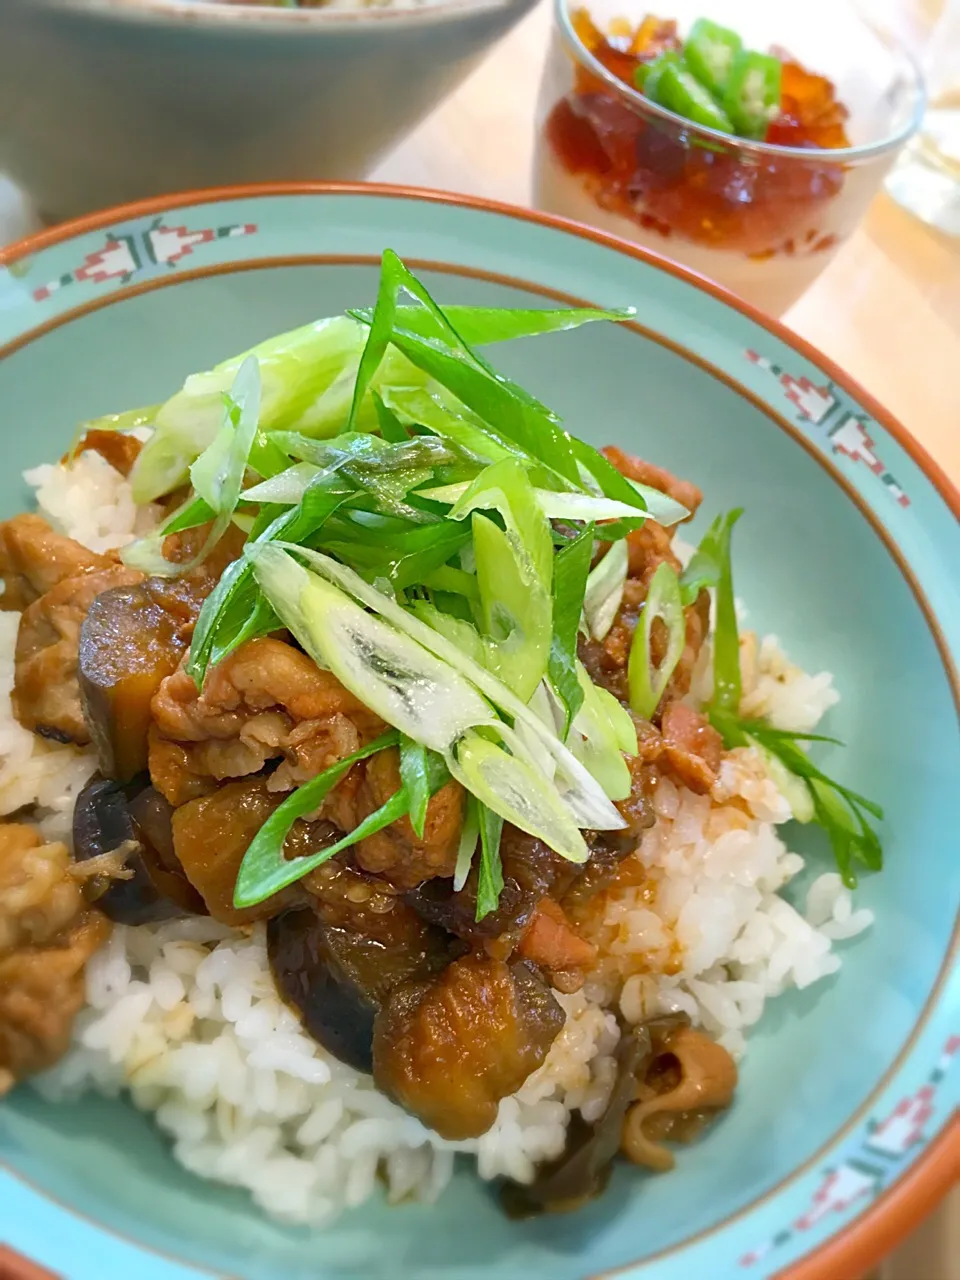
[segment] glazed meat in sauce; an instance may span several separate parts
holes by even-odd
[[[7,1091],[16,1080],[52,1065],[68,1049],[73,1021],[84,1002],[84,964],[109,935],[110,923],[84,896],[82,878],[71,874],[71,859],[64,843],[45,843],[38,830],[29,824],[0,823],[0,1094]]]
[[[277,638],[265,637],[245,643],[210,672],[201,694],[187,672],[181,669],[163,679],[153,699],[149,762],[154,783],[173,805],[206,793],[226,779],[249,776],[271,766],[270,789],[284,793],[352,753],[383,731],[384,725],[335,679],[291,644]]]
[[[135,924],[200,912],[243,929],[263,920],[276,988],[320,1045],[356,1069],[372,1073],[379,1088],[446,1138],[462,1140],[487,1132],[505,1098],[543,1063],[565,1020],[555,993],[577,991],[598,960],[589,932],[590,913],[653,821],[657,779],[668,773],[698,792],[710,792],[720,766],[721,740],[702,715],[683,701],[709,625],[707,593],[686,608],[686,647],[652,721],[637,721],[639,753],[629,760],[631,794],[619,803],[623,830],[584,833],[591,857],[576,866],[530,835],[507,825],[500,846],[504,885],[497,908],[477,921],[477,867],[458,891],[452,882],[466,805],[463,789],[450,779],[430,798],[422,835],[403,817],[254,907],[240,910],[232,902],[238,870],[255,834],[294,788],[369,744],[386,730],[384,723],[281,631],[247,641],[209,671],[201,691],[183,666],[200,608],[228,563],[241,553],[242,536],[233,530],[202,565],[178,578],[151,578],[123,566],[115,555],[93,555],[33,515],[0,525],[3,608],[22,610],[16,660],[15,710],[22,724],[43,735],[95,746],[100,768],[78,797],[73,857],[26,825],[0,826],[0,1090],[64,1052],[82,996],[83,965],[115,922]],[[566,1208],[601,1190],[615,1153],[657,1169],[672,1159],[662,1142],[687,1138],[709,1113],[729,1104],[737,1078],[730,1055],[680,1019],[623,1033],[617,1080],[606,1112],[594,1126],[576,1121],[565,1153],[520,1195],[516,1211]],[[618,614],[603,641],[580,638],[580,657],[593,680],[627,705],[627,659],[653,574],[663,561],[680,570],[668,531],[650,521],[628,538],[629,573]],[[401,786],[398,751],[389,748],[353,765],[315,811],[295,821],[282,850],[287,859],[327,848],[381,807]],[[694,512],[701,493],[657,468],[610,448],[606,455],[626,476],[661,489]],[[125,475],[137,451],[113,433],[92,433],[80,447],[96,450]],[[203,528],[166,539],[166,558],[185,564],[202,544]],[[651,638],[656,661],[667,641],[656,623]]]

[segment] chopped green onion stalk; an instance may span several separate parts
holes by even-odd
[[[333,788],[346,776],[353,764],[398,743],[399,735],[392,729],[365,747],[325,770],[290,794],[263,824],[246,851],[239,872],[234,891],[234,904],[238,909],[253,906],[297,880],[324,860],[325,850],[313,857],[289,860],[284,857],[284,844],[295,822],[316,811]]]
[[[770,770],[770,777],[780,788],[799,821],[813,821],[827,833],[844,883],[853,888],[857,881],[855,862],[871,870],[881,870],[883,858],[880,842],[866,815],[882,820],[884,811],[875,803],[830,778],[811,761],[800,743],[833,740],[822,736],[779,730],[763,721],[743,721],[738,717],[741,692],[739,645],[730,550],[732,529],[742,512],[737,509],[716,520],[701,542],[702,564],[711,566],[717,577],[714,637],[714,691],[709,709],[710,719],[728,747],[759,746],[764,761],[773,756],[780,765]]]
[[[536,503],[532,487],[521,466],[509,458],[484,469],[451,509],[450,518],[460,521],[470,514],[481,620],[487,641],[488,666],[526,703],[547,671],[552,631],[550,587],[553,553],[549,525]],[[505,531],[480,512],[494,509],[504,520]]]
[[[433,378],[485,421],[497,423],[497,428],[530,454],[541,456],[560,473],[575,481],[578,477],[568,438],[554,415],[525,391],[498,374],[462,338],[423,285],[392,251],[388,249],[383,254],[379,292],[357,378],[350,425],[360,402],[391,344],[427,376]],[[424,337],[397,324],[397,301],[401,288],[419,300],[428,311],[438,330],[438,337]]]
[[[632,782],[630,771],[623,753],[636,754],[637,748],[636,730],[629,715],[612,695],[594,685],[581,664],[577,664],[577,673],[583,696],[582,706],[574,719],[567,741],[571,749],[600,784],[610,800],[622,800],[630,795]],[[610,706],[615,703],[616,711]]]
[[[256,525],[247,544],[245,557],[229,564],[214,589],[204,602],[192,638],[185,670],[202,690],[208,666],[217,664],[246,641],[277,628],[277,617],[264,599],[253,577],[250,556],[258,545],[286,536],[296,539],[314,536],[332,514],[351,497],[352,489],[323,478],[307,490],[298,506],[270,518],[270,513],[277,509],[268,507],[261,513],[262,528]]]
[[[638,520],[638,524],[648,517],[667,527],[689,517],[689,511],[660,491],[642,486],[635,486],[647,504],[644,512],[635,505],[598,495],[537,489],[533,491],[539,510],[549,519],[569,521],[611,521],[625,518]],[[457,504],[470,486],[465,482],[421,490],[419,496],[443,503]],[[610,533],[605,526],[601,531],[606,538]]]
[[[383,439],[391,443],[403,443],[409,438],[402,424],[390,408],[386,406],[377,391],[371,391],[381,435]]]
[[[535,713],[490,672],[478,664],[455,644],[394,601],[383,596],[347,567],[318,552],[285,544],[273,544],[258,548],[258,555],[266,555],[282,549],[299,553],[315,572],[339,586],[353,597],[465,676],[476,688],[515,723],[524,722],[550,752],[557,765],[559,785],[563,787],[563,799],[570,808],[578,827],[597,830],[620,829],[627,824],[590,775]],[[498,731],[503,733],[505,726],[497,724]]]
[[[475,512],[472,518],[473,545],[476,558],[476,575],[480,597],[480,612],[486,644],[487,665],[523,702],[527,702],[546,673],[550,652],[552,627],[551,620],[552,605],[548,589],[533,570],[530,557],[523,554],[522,548],[486,516]]]
[[[468,792],[466,796],[453,882],[454,891],[459,892],[464,886],[468,878],[476,851],[480,832],[479,803],[473,795]]]
[[[479,921],[496,909],[504,884],[500,851],[503,821],[500,816],[482,804],[478,806],[481,850],[476,909],[476,920]]]
[[[677,575],[670,565],[663,561],[657,568],[650,583],[646,599],[632,639],[628,667],[630,706],[636,714],[648,720],[653,717],[682,654],[685,645],[686,625]],[[667,639],[665,654],[659,665],[655,665],[652,652],[654,624],[659,619],[666,629]]]
[[[475,511],[495,510],[503,517],[508,533],[519,551],[529,562],[530,571],[540,583],[549,582],[552,570],[553,549],[546,518],[538,508],[534,491],[525,472],[516,460],[508,459],[486,468],[462,494],[448,513],[453,520],[462,520]]]
[[[477,683],[490,681],[513,712],[513,696],[486,672],[477,671],[482,681],[471,683],[460,671],[471,664],[458,654],[458,665],[451,665],[443,641],[404,610],[329,558],[299,549],[315,565],[326,567],[332,579],[351,583],[353,594],[390,621],[369,613],[332,582],[308,572],[277,544],[262,544],[255,552],[254,571],[264,594],[309,654],[333,671],[341,682],[380,716],[411,737],[441,754],[453,776],[503,817],[546,842],[563,856],[579,862],[587,855],[579,827],[582,814],[589,812],[609,827],[624,824],[601,791],[597,796],[593,780],[553,736],[554,752],[566,765],[572,783],[562,792],[544,776],[516,733],[500,720],[477,689]],[[475,727],[494,729],[512,753],[476,733]],[[536,717],[518,700],[521,715],[538,724]],[[418,640],[424,632],[433,642],[426,648]],[[390,624],[397,616],[405,621],[402,630]],[[599,826],[588,819],[583,826]]]
[[[564,708],[563,739],[567,736],[572,721],[583,703],[584,694],[577,670],[577,655],[578,635],[593,547],[593,526],[589,525],[555,555],[553,578],[553,626],[548,671],[551,683]]]
[[[716,521],[694,552],[680,574],[680,590],[682,603],[685,607],[694,604],[702,591],[716,588],[720,580],[722,567],[716,555],[720,549],[712,532],[716,527]]]
[[[450,326],[438,323],[433,313],[423,306],[398,306],[396,313],[397,321],[402,328],[421,337],[448,342],[450,329],[454,330],[464,342],[474,347],[577,328],[584,324],[597,321],[616,321],[633,318],[635,308],[611,310],[591,308],[535,309],[512,309],[454,306],[443,306],[443,313]],[[374,308],[354,309],[351,314],[366,324],[373,324]]]
[[[619,541],[613,544],[606,554],[592,570],[587,579],[584,603],[584,614],[589,632],[593,639],[603,641],[613,624],[621,604],[628,570],[629,555],[625,542]]]
[[[428,754],[426,746],[402,735],[400,745],[400,777],[410,799],[409,818],[413,829],[418,838],[423,839],[430,796],[430,787]]]
[[[463,735],[448,763],[452,775],[485,805],[518,828],[541,839],[564,858],[576,863],[586,862],[588,852],[584,839],[573,816],[554,787],[537,768],[533,759],[525,760],[518,736],[504,724],[497,724],[497,731],[514,752],[510,755],[499,745],[473,731]]]
[[[742,509],[735,509],[714,521],[701,543],[704,560],[710,559],[718,568],[715,604],[715,617],[713,639],[713,670],[714,686],[710,708],[734,716],[738,713],[741,695],[741,681],[739,639],[731,560],[731,540],[733,528],[742,514]]]
[[[212,520],[215,515],[213,508],[202,498],[195,496],[184,501],[169,517],[162,527],[161,531],[164,537],[169,534],[185,531],[199,526]]]
[[[257,503],[273,503],[281,505],[296,505],[301,501],[305,492],[321,473],[321,468],[307,462],[299,462],[243,491],[241,498],[244,502]]]
[[[446,663],[351,599],[343,590],[299,565],[295,559],[275,545],[265,544],[253,558],[254,573],[265,596],[311,657],[333,672],[343,685],[381,718],[426,747],[445,754],[469,728],[491,722],[492,709],[469,682]]]

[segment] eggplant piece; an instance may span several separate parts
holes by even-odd
[[[311,907],[292,909],[267,921],[268,957],[280,997],[298,1012],[308,1033],[339,1060],[367,1074],[373,1071],[372,1049],[375,1017],[388,993],[399,984],[441,970],[450,957],[449,942],[442,933],[420,922],[399,900],[391,912],[371,919],[371,932],[331,923]]]
[[[201,896],[210,915],[221,923],[237,926],[268,918],[294,904],[302,896],[295,884],[248,908],[236,908],[233,900],[237,876],[248,847],[260,829],[284,798],[282,793],[269,791],[266,776],[256,775],[223,784],[210,793],[177,806],[172,817],[173,843],[177,859],[189,881]],[[329,823],[308,824],[300,820],[283,848],[292,856],[308,851],[314,852],[329,841]]]
[[[187,643],[182,615],[163,606],[162,598],[146,583],[117,587],[99,594],[89,608],[80,631],[78,672],[81,701],[90,736],[97,750],[102,775],[127,783],[147,767],[147,740],[151,719],[150,704],[163,679],[177,669]]]
[[[435,977],[398,984],[389,994],[374,1023],[374,1081],[382,1091],[446,1139],[459,1140],[481,1136],[495,1123],[500,1101],[516,1091],[536,1068],[541,1066],[564,1023],[564,1013],[537,969],[525,962],[511,963],[474,953],[454,961]]]
[[[143,778],[125,787],[96,773],[85,786],[78,797],[73,818],[74,859],[78,864],[113,852],[124,846],[136,846],[124,860],[124,867],[133,874],[128,879],[111,879],[95,903],[114,923],[136,925],[196,914],[205,914],[204,903],[181,872],[166,866],[145,831],[136,820],[135,813],[151,811],[154,837],[163,840],[162,815],[157,800],[163,800]],[[172,851],[172,836],[167,838]]]

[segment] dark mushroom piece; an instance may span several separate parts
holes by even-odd
[[[162,856],[156,844],[173,846],[169,833],[170,811],[163,815],[162,800],[143,778],[125,787],[96,773],[78,795],[73,821],[74,861],[79,864],[117,854],[115,870],[123,875],[104,876],[105,886],[96,898],[96,905],[115,923],[135,925],[195,914],[205,914],[204,903],[180,870],[171,865],[166,851]],[[148,815],[146,826],[140,826],[136,814]]]
[[[662,1051],[663,1044],[674,1032],[688,1029],[689,1020],[684,1014],[662,1016],[630,1031],[624,1030],[617,1048],[617,1076],[605,1111],[593,1125],[589,1124],[576,1114],[571,1120],[565,1150],[557,1159],[541,1166],[533,1182],[528,1185],[506,1182],[501,1189],[501,1200],[508,1217],[525,1218],[540,1214],[572,1211],[601,1194],[609,1181],[613,1162],[621,1148],[626,1117],[640,1090],[640,1082]]]
[[[528,927],[544,896],[559,896],[580,873],[580,869],[557,854],[541,841],[509,825],[504,828],[500,851],[504,884],[496,910],[477,922],[478,871],[473,870],[462,890],[454,892],[452,879],[441,878],[428,880],[406,894],[407,900],[424,919],[456,935],[472,946],[500,959],[507,959]]]
[[[653,1058],[640,1082],[636,1101],[625,1117],[622,1136],[622,1152],[632,1162],[661,1172],[670,1170],[675,1163],[673,1154],[663,1142],[688,1142],[694,1139],[706,1123],[732,1103],[738,1080],[737,1066],[729,1052],[704,1033],[686,1024],[675,1024],[655,1037]]]
[[[600,1194],[609,1180],[613,1161],[619,1151],[624,1117],[637,1092],[637,1074],[652,1052],[651,1035],[645,1026],[622,1035],[617,1050],[617,1077],[607,1107],[595,1124],[590,1125],[576,1114],[571,1121],[565,1150],[558,1158],[542,1166],[531,1185],[507,1182],[501,1187],[501,1201],[508,1216],[517,1219],[548,1213],[573,1211]]]

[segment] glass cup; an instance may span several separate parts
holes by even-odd
[[[918,134],[909,144],[888,177],[886,183],[887,190],[899,203],[929,224],[951,235],[960,236],[960,0],[946,0],[938,21],[930,36],[924,57],[929,103]]]
[[[591,52],[586,12],[596,28],[625,43],[648,9],[634,0],[554,0],[555,22],[538,102],[533,187],[536,206],[612,232],[672,259],[722,284],[762,310],[777,316],[795,302],[852,233],[901,148],[919,125],[925,100],[921,75],[911,55],[841,0],[807,0],[804,5],[761,4],[756,0],[720,0],[704,7],[703,0],[663,0],[659,18],[676,20],[682,37],[701,13],[739,32],[747,46],[760,50],[774,49],[834,83],[837,98],[850,112],[844,126],[851,145],[833,149],[752,142],[697,125],[657,105],[619,78]]]

